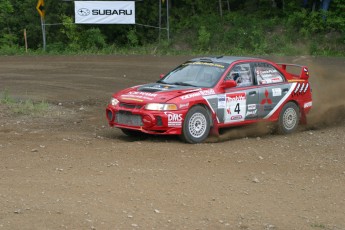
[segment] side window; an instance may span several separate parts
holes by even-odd
[[[253,80],[252,73],[250,67],[251,66],[247,63],[243,64],[238,64],[233,67],[228,75],[225,79],[226,80],[233,80],[237,82],[237,87],[242,87],[249,86],[253,85]]]
[[[254,71],[258,85],[262,85],[267,84],[284,82],[284,78],[283,76],[276,68],[269,64],[263,63],[256,63],[254,66]]]

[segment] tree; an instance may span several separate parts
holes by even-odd
[[[14,10],[12,5],[10,1],[8,0],[0,0],[0,29],[1,34],[0,37],[0,46],[13,46],[15,43],[17,39],[17,37],[13,34],[12,34],[10,25],[8,20],[13,12]]]

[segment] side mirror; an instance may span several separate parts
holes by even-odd
[[[232,80],[225,80],[227,81],[223,81],[223,84],[222,82],[221,87],[225,89],[226,88],[232,88],[237,86],[237,85],[236,81]]]
[[[162,79],[165,75],[166,74],[160,74],[160,79]]]

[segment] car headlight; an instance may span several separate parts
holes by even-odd
[[[116,98],[112,98],[111,100],[111,104],[114,106],[116,106],[119,102]]]
[[[153,110],[162,111],[177,110],[177,106],[174,104],[168,104],[154,103],[150,103],[145,106],[146,111],[147,110]]]

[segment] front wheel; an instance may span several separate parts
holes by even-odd
[[[204,107],[200,106],[193,106],[188,112],[184,120],[183,125],[181,137],[183,140],[189,143],[199,143],[203,141],[208,137],[210,130],[210,119],[206,109]]]
[[[299,109],[298,107],[295,103],[291,102],[287,102],[289,103],[285,104],[279,116],[278,127],[278,133],[283,134],[288,134],[293,132],[297,129],[299,122],[300,118]]]

